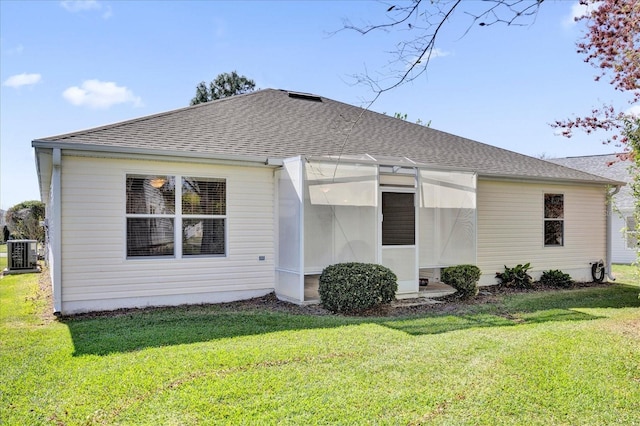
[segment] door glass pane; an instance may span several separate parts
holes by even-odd
[[[382,245],[415,245],[415,214],[414,193],[404,193],[382,192],[382,212],[383,216],[382,229]]]

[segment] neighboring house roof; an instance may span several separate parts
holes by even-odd
[[[562,158],[549,159],[548,161],[568,167],[622,182],[631,183],[632,177],[630,167],[634,164],[629,160],[621,161],[617,154],[606,154],[602,155],[583,156]],[[616,199],[615,203],[617,208],[625,211],[634,209],[634,201],[630,185],[625,185],[615,197]]]
[[[416,162],[435,167],[474,171],[484,176],[528,178],[598,183],[613,183],[603,178],[430,128],[319,96],[272,89],[267,89],[235,96],[163,113],[78,132],[35,140],[32,146],[47,148],[53,147],[101,151],[215,158],[242,158],[264,161],[297,156],[356,155],[368,154],[372,156],[407,157]]]

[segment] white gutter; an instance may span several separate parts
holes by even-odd
[[[274,166],[274,161],[266,156],[243,155],[231,154],[210,153],[174,150],[164,150],[151,148],[129,147],[106,145],[97,145],[35,140],[31,142],[34,148],[54,148],[62,149],[74,155],[83,155],[90,156],[95,153],[98,156],[109,156],[115,158],[132,158],[132,156],[139,156],[136,158],[157,159],[159,157],[169,158],[178,161],[195,161],[199,162],[214,161],[218,162],[223,161],[231,163],[246,164],[254,165],[257,163],[270,166]]]
[[[53,167],[52,171],[50,200],[51,208],[51,217],[47,219],[53,222],[49,224],[51,251],[51,273],[54,314],[59,315],[62,311],[62,260],[61,251],[62,247],[61,240],[62,235],[61,230],[61,168],[62,164],[61,151],[59,148],[54,148],[52,153],[53,155]]]
[[[609,280],[614,281],[616,280],[615,276],[612,273],[612,247],[613,241],[612,228],[613,202],[613,198],[620,190],[622,186],[616,185],[612,193],[608,193],[606,224],[606,273]]]

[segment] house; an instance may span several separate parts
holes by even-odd
[[[629,161],[621,161],[617,154],[608,154],[550,159],[551,162],[611,179],[625,182],[628,184],[622,187],[618,193],[613,196],[613,207],[614,213],[609,223],[609,231],[613,236],[611,248],[612,254],[611,259],[612,263],[630,264],[636,261],[639,241],[636,235],[636,225],[634,215],[634,200],[631,186],[632,176],[630,168],[633,164]]]
[[[375,262],[390,267],[398,277],[398,297],[417,296],[420,278],[438,279],[442,267],[471,262],[482,269],[481,285],[496,284],[495,273],[508,265],[531,262],[534,277],[549,269],[561,269],[577,280],[591,280],[590,262],[606,258],[607,246],[606,218],[608,190],[618,182],[446,133],[315,95],[268,89],[106,126],[33,141],[42,200],[47,205],[48,259],[52,281],[55,311],[62,314],[140,306],[222,302],[258,296],[274,291],[279,298],[301,304],[317,301],[318,276],[326,265],[348,261]]]

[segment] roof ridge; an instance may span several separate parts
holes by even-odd
[[[419,163],[461,170],[472,170],[486,176],[590,182],[604,184],[612,181],[535,157],[402,119],[372,110],[369,103],[359,102],[355,105],[321,96],[316,96],[324,102],[303,102],[290,96],[291,90],[267,88],[196,105],[189,106],[61,135],[34,140],[31,145],[38,149],[47,148],[79,149],[88,151],[163,154],[178,152],[195,157],[226,158],[232,155],[255,159],[279,159],[302,155],[314,156],[365,153],[376,156],[403,156]],[[296,91],[310,96],[317,97],[311,93]],[[353,128],[354,120],[358,120],[358,126]]]

